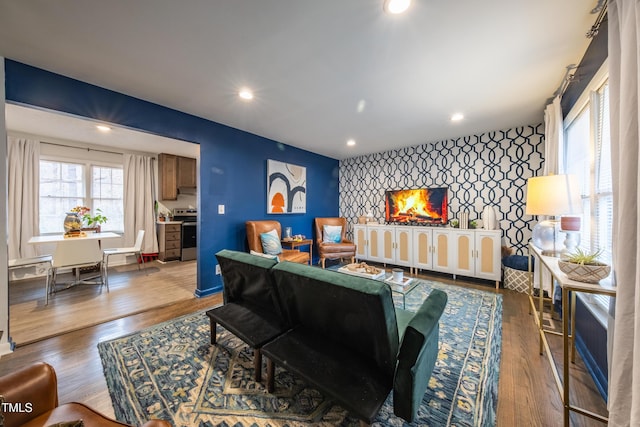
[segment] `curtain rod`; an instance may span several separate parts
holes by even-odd
[[[99,152],[119,155],[123,155],[126,153],[122,152],[119,152],[106,150],[98,149],[87,147],[81,147],[70,145],[45,141],[40,141],[41,143],[51,145],[69,148],[79,149],[82,150]],[[155,160],[155,156],[151,156],[152,159]]]
[[[553,94],[552,100],[554,98],[557,96],[562,96],[568,87],[570,83],[574,80],[575,74],[576,69],[577,70],[578,66],[574,64],[570,64],[565,68],[565,73],[559,86]]]
[[[591,11],[592,15],[599,12],[595,22],[591,28],[586,34],[586,38],[591,38],[595,37],[598,33],[601,25],[605,18],[607,11],[607,5],[603,0],[599,0],[597,6]]]

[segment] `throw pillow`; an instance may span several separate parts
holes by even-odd
[[[260,234],[261,244],[262,242],[263,253],[271,255],[277,255],[282,253],[282,248],[279,236],[275,229],[268,232]]]
[[[323,242],[328,243],[340,243],[342,239],[342,226],[324,225],[323,228]]]
[[[271,255],[263,253],[258,252],[256,251],[250,250],[250,254],[253,255],[258,256],[269,259],[273,259],[277,261],[275,262],[279,262],[280,261],[278,256],[276,255]]]

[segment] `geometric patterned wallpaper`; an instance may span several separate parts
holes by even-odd
[[[525,215],[525,190],[527,178],[542,174],[544,155],[544,124],[539,124],[499,131],[495,131],[351,158],[340,161],[339,187],[340,195],[340,215],[347,218],[350,233],[359,216],[371,213],[378,222],[384,222],[384,196],[386,190],[448,186],[449,220],[457,218],[460,212],[469,212],[469,220],[480,219],[483,208],[487,205],[494,206],[500,221],[503,244],[514,248],[518,254],[526,255],[526,244],[530,239],[535,217]]]

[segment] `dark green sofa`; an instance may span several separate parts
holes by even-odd
[[[392,390],[394,398],[394,413],[409,422],[414,419],[427,387],[438,353],[438,322],[447,301],[447,294],[434,289],[416,313],[394,308],[391,290],[385,283],[295,263],[284,262],[268,267],[259,257],[230,251],[222,251],[216,255],[221,265],[225,290],[225,304],[243,305],[242,316],[235,317],[232,311],[221,324],[251,345],[256,345],[267,358],[267,389],[273,392],[275,364],[295,373],[366,423],[371,423]],[[269,300],[268,309],[262,304],[249,322],[254,326],[264,320],[275,326],[272,337],[264,342],[248,341],[246,326],[238,326],[233,323],[244,323],[254,310],[255,302],[247,303],[256,298]],[[254,282],[240,299],[226,295],[229,283]],[[252,273],[259,272],[271,277],[258,279]],[[212,335],[216,327],[212,320]]]
[[[223,278],[223,292],[224,304],[207,311],[211,327],[211,343],[216,344],[216,324],[219,324],[242,340],[254,349],[254,381],[261,382],[262,370],[261,346],[288,330],[288,326],[284,321],[275,289],[274,280],[270,270],[278,263],[274,260],[252,255],[246,253],[227,250],[223,250],[216,254]]]

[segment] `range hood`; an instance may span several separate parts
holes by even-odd
[[[197,192],[197,187],[185,186],[181,186],[183,187],[178,187],[178,194],[189,195],[195,195]]]

